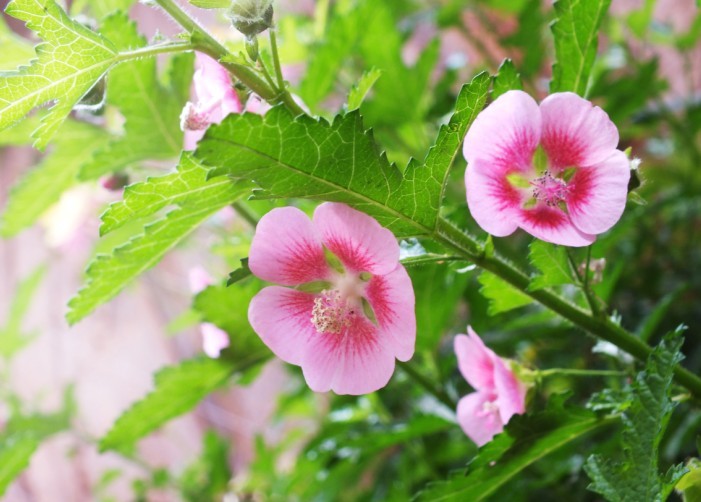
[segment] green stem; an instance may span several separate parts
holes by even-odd
[[[535,372],[537,376],[543,378],[562,375],[573,376],[599,376],[603,377],[608,376],[625,376],[629,374],[623,371],[607,370],[595,370],[577,369],[555,368]]]
[[[238,201],[231,204],[234,209],[242,218],[245,221],[253,228],[257,228],[256,227],[260,218],[248,205],[240,201]]]
[[[452,400],[445,391],[437,387],[426,377],[413,368],[413,366],[406,362],[397,361],[397,365],[413,380],[444,404],[451,409],[456,409],[457,403]]]
[[[130,51],[120,52],[115,59],[120,62],[138,58],[153,56],[160,54],[189,51],[193,49],[193,45],[189,42],[169,42],[145,47]]]
[[[463,232],[441,217],[432,236],[439,242],[460,254],[482,268],[495,274],[544,306],[588,332],[617,346],[640,360],[645,361],[653,349],[643,341],[606,317],[595,317],[548,289],[529,290],[530,279],[526,274],[498,255],[487,253],[482,245],[472,236]],[[687,388],[697,397],[701,397],[701,378],[678,365],[674,369],[676,381]]]
[[[597,317],[599,316],[601,312],[597,303],[589,288],[588,283],[590,259],[591,247],[588,247],[588,252],[584,275],[584,279],[579,272],[578,267],[572,256],[569,248],[566,249],[566,254],[573,273],[577,279],[578,285],[583,292],[593,315]]]
[[[282,72],[277,43],[275,31],[272,27],[269,31],[269,35],[271,47],[272,56],[274,64],[275,71],[277,78],[277,82],[278,88],[281,92],[285,92],[286,88]]]

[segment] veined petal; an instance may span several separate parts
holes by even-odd
[[[557,207],[550,207],[542,203],[540,203],[534,207],[529,209],[522,209],[518,216],[518,225],[533,236],[539,239],[556,244],[575,247],[587,246],[596,240],[596,236],[582,232],[576,228],[567,214]]]
[[[254,275],[264,280],[290,286],[326,279],[329,275],[330,270],[325,258],[319,234],[310,220],[301,210],[292,207],[274,208],[260,219],[249,251],[249,266]]]
[[[613,154],[603,161],[590,167],[578,168],[569,185],[570,191],[567,201],[567,206],[572,222],[580,231],[593,234],[603,233],[611,228],[620,218],[625,208],[627,197],[630,174],[630,167],[628,159],[624,153],[618,150],[614,150]]]
[[[571,92],[552,94],[541,102],[540,109],[542,116],[542,144],[553,167],[562,169],[574,166],[586,166],[601,162],[608,157],[617,146],[619,138],[618,130],[604,111],[587,100]]]
[[[474,392],[464,397],[458,402],[457,411],[457,419],[459,424],[467,436],[478,446],[482,446],[490,441],[497,434],[503,431],[503,424],[498,413],[488,411],[493,396],[482,392]]]
[[[383,345],[399,360],[404,361],[411,359],[415,351],[416,333],[415,300],[412,283],[404,267],[399,264],[394,271],[382,276],[373,276],[366,288],[366,294],[380,328]]]
[[[331,390],[338,394],[360,395],[373,392],[383,387],[389,382],[395,367],[395,356],[386,349],[380,339],[381,335],[376,326],[359,316],[351,327],[338,334],[320,334],[312,338],[308,344],[301,364],[305,379],[310,388],[316,392],[325,392]]]
[[[392,232],[383,227],[373,218],[344,204],[326,202],[316,208],[313,218],[314,224],[318,230],[322,242],[331,252],[339,258],[346,268],[358,272],[366,271],[375,274],[381,275],[391,272],[397,266],[399,259],[399,247],[397,241]]]
[[[498,409],[503,424],[507,424],[514,414],[521,414],[525,412],[525,400],[526,388],[517,379],[514,374],[507,366],[504,360],[498,358],[494,360],[494,379],[497,398],[495,402]]]
[[[480,227],[494,236],[501,237],[509,235],[517,229],[515,214],[521,203],[522,197],[518,189],[514,188],[508,181],[505,174],[494,168],[488,160],[476,159],[466,168],[465,180],[468,206],[471,214]]]
[[[459,370],[465,379],[474,389],[486,392],[494,392],[495,388],[494,377],[494,358],[496,355],[488,348],[484,344],[478,335],[468,325],[468,335],[457,335],[454,340],[454,349],[457,357]]]
[[[468,131],[465,140],[463,152],[469,166],[479,159],[488,164],[490,168],[503,175],[511,171],[525,171],[530,169],[532,157],[539,143],[541,132],[541,117],[539,108],[535,101],[524,91],[507,91],[480,113]]]
[[[301,365],[307,347],[315,337],[319,336],[311,321],[312,312],[314,305],[315,296],[292,289],[276,286],[263,288],[251,301],[248,312],[248,319],[254,330],[277,357],[290,364]]]

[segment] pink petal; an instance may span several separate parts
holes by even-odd
[[[200,329],[203,339],[203,352],[211,358],[218,358],[221,351],[229,346],[230,341],[227,333],[219,328],[215,325],[210,323],[204,323],[200,325]]]
[[[223,111],[225,116],[231,113],[239,113],[243,110],[234,89],[231,78],[227,70],[214,59],[202,53],[196,52],[196,69],[193,80],[195,90],[198,100],[201,104],[205,104],[217,101],[222,102],[221,110]]]
[[[301,210],[291,207],[285,207],[274,209],[261,218],[257,226],[249,254],[249,266],[253,274],[264,280],[290,286],[324,279],[328,277],[330,270],[325,258],[319,234],[310,220]]]
[[[312,339],[307,347],[302,364],[303,374],[310,388],[316,392],[325,392],[331,390],[338,394],[360,395],[373,392],[385,386],[389,381],[394,371],[395,363],[395,356],[385,348],[380,339],[381,335],[373,324],[361,317],[350,328],[339,334],[319,334]]]
[[[298,365],[302,364],[303,359],[307,346],[311,340],[319,336],[311,321],[311,315],[314,304],[314,295],[278,286],[273,286],[262,289],[251,301],[248,312],[248,319],[254,330],[277,357],[288,363]]]
[[[496,402],[502,422],[506,425],[514,414],[521,414],[525,412],[525,405],[526,387],[519,382],[514,374],[503,360],[497,357],[494,361],[494,379],[497,397]]]
[[[211,277],[208,273],[203,267],[198,265],[192,268],[188,271],[188,278],[190,289],[192,293],[196,294],[202,291],[212,284],[213,282]]]
[[[496,434],[503,432],[503,426],[498,413],[485,411],[484,406],[491,401],[493,396],[486,393],[478,392],[474,392],[464,397],[458,402],[457,411],[457,418],[458,422],[465,433],[477,446],[482,446],[490,441]]]
[[[205,133],[205,130],[188,130],[184,132],[184,144],[183,148],[187,151],[192,151],[196,149],[197,143],[201,140]]]
[[[512,171],[530,171],[533,154],[538,145],[541,132],[541,115],[537,104],[529,95],[521,91],[509,91],[498,98],[480,113],[468,131],[465,140],[463,152],[470,167],[478,160],[482,160],[491,169],[502,175]]]
[[[614,150],[612,155],[603,161],[590,167],[577,169],[575,174],[570,183],[570,194],[567,200],[567,205],[571,219],[577,228],[583,232],[594,234],[603,233],[612,227],[620,218],[626,205],[630,172],[629,161],[623,152]]]
[[[556,244],[575,247],[586,246],[595,241],[596,237],[592,235],[582,232],[575,227],[567,214],[557,207],[550,207],[540,202],[538,205],[530,209],[525,209],[520,212],[518,224],[522,228],[527,232],[539,239]]]
[[[514,232],[518,227],[515,216],[515,209],[521,206],[522,197],[518,190],[511,186],[503,173],[493,167],[488,161],[477,159],[470,164],[466,170],[465,179],[468,207],[473,217],[480,227],[490,234],[499,237],[507,236]]]
[[[552,165],[558,168],[565,168],[573,166],[588,166],[600,162],[609,157],[618,144],[619,138],[617,128],[601,108],[593,106],[592,103],[571,92],[552,94],[542,101],[540,108],[542,115],[542,144]]]
[[[394,272],[381,276],[373,276],[366,288],[367,299],[372,307],[380,328],[384,346],[400,361],[407,361],[413,356],[416,339],[415,297],[411,280],[403,266],[398,265]]]
[[[375,274],[380,275],[388,273],[395,269],[399,260],[399,247],[396,239],[392,233],[383,227],[373,218],[344,204],[326,202],[317,207],[314,213],[313,221],[321,236],[321,240],[326,247],[339,258],[346,268],[358,272],[366,271]]]
[[[457,335],[454,340],[454,348],[458,361],[458,368],[465,379],[474,389],[486,392],[494,392],[495,388],[493,372],[494,372],[494,365],[493,361],[495,356],[492,350],[486,347],[478,335],[468,325],[468,335]]]

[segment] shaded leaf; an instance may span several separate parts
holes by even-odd
[[[568,261],[566,248],[548,243],[538,240],[534,240],[530,245],[529,260],[534,267],[538,269],[541,273],[532,279],[528,289],[532,291],[552,286],[568,284],[573,282],[571,268]]]
[[[479,276],[478,280],[481,285],[480,293],[489,300],[488,315],[494,315],[528,305],[534,301],[530,297],[510,284],[490,272],[484,271]]]

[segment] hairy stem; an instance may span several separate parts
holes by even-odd
[[[606,370],[593,370],[579,369],[557,368],[551,368],[553,369],[542,370],[537,372],[537,375],[542,378],[553,376],[565,375],[568,376],[580,376],[584,377],[593,376],[599,377],[612,376],[625,376],[628,374],[624,371]]]
[[[185,52],[193,49],[193,45],[189,42],[183,41],[185,42],[169,42],[145,47],[130,51],[122,52],[115,58],[120,62],[138,58],[153,56],[166,53]]]

